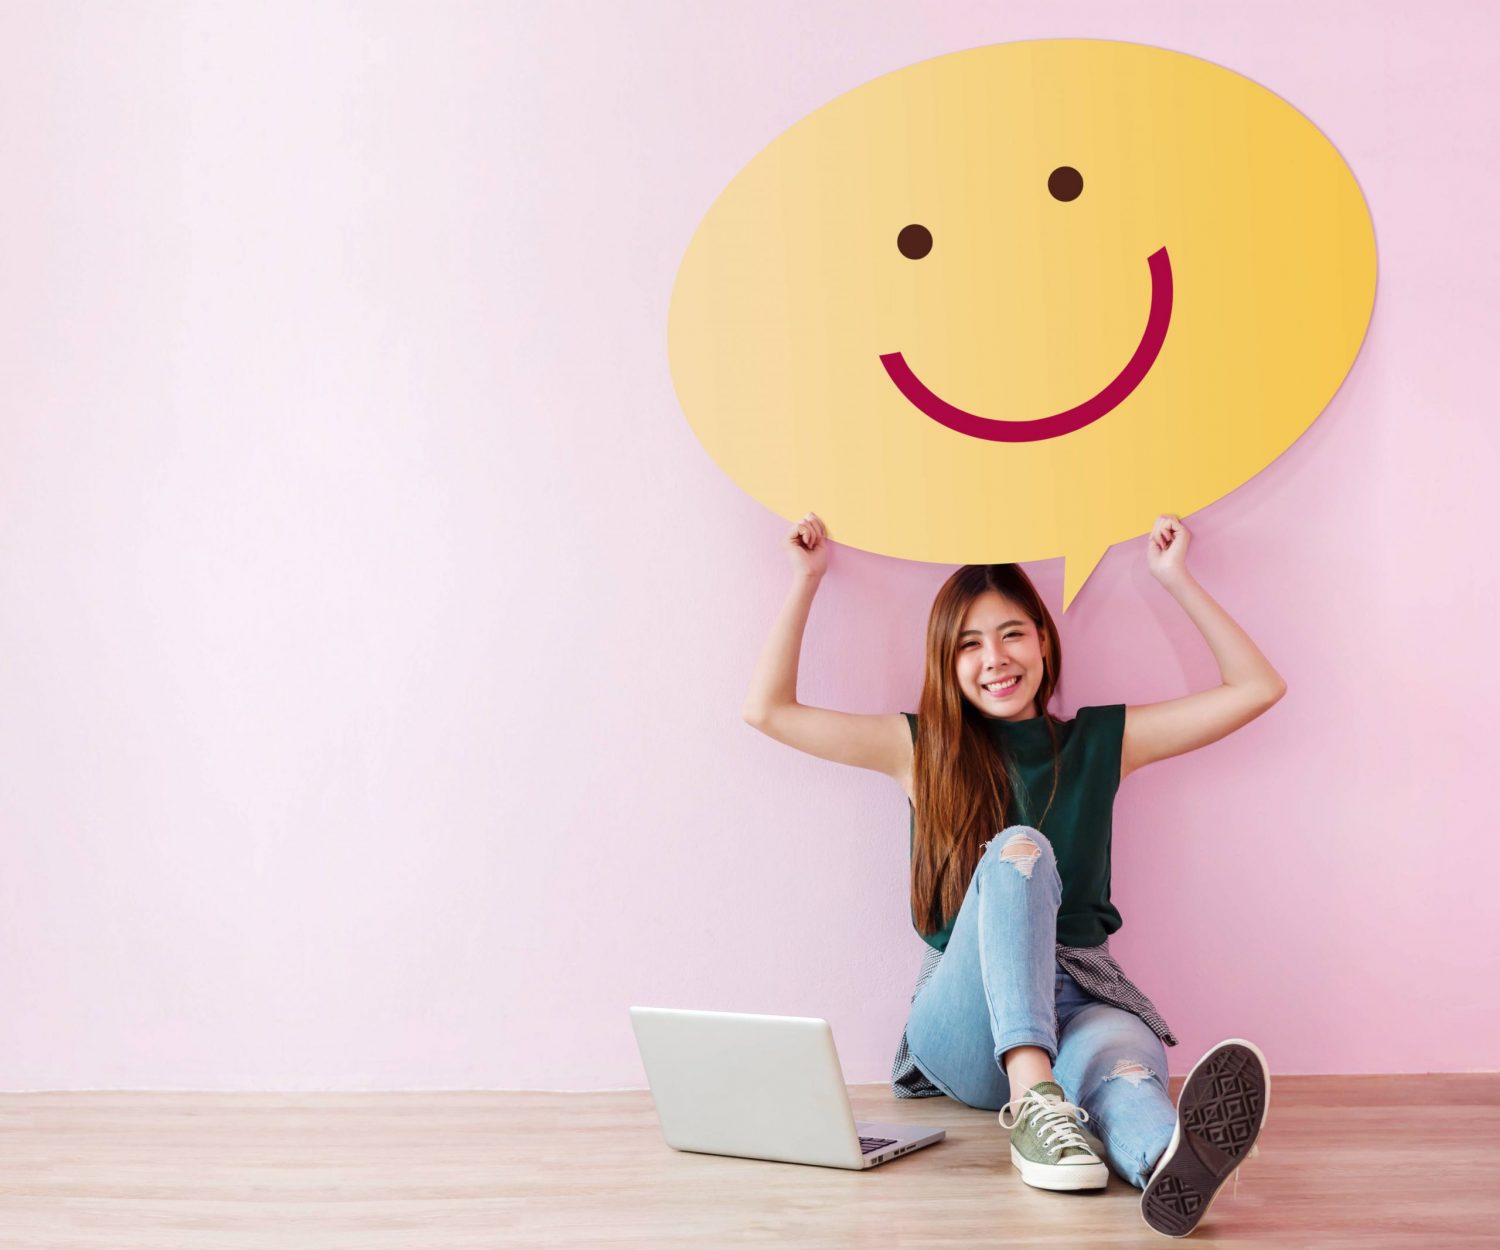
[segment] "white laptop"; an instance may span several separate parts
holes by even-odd
[[[854,1169],[870,1168],[945,1138],[945,1129],[854,1121],[830,1027],[823,1019],[640,1007],[631,1007],[630,1015],[665,1139],[674,1149]]]

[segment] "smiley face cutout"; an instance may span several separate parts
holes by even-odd
[[[942,563],[1028,561],[1066,555],[1064,608],[1110,544],[1144,533],[1161,512],[1189,515],[1251,478],[1295,440],[1331,399],[1358,353],[1374,302],[1376,249],[1368,209],[1350,170],[1325,136],[1289,103],[1244,77],[1200,59],[1143,45],[1091,40],[1047,40],[982,47],[921,62],[853,89],[794,124],[751,160],[710,207],[687,248],[673,290],[667,335],[673,383],[695,436],[736,483],[784,519],[818,511],[836,541],[888,555]]]

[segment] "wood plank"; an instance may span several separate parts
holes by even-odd
[[[10,1250],[346,1250],[468,1250],[537,1247],[1163,1246],[1138,1217],[1139,1192],[1112,1176],[1107,1190],[1074,1195],[1035,1191],[1019,1182],[994,1116],[939,1098],[901,1102],[880,1085],[850,1088],[857,1118],[942,1125],[949,1140],[866,1173],[673,1152],[663,1144],[648,1093],[53,1093],[0,1095],[0,1245]],[[1493,1160],[1500,1145],[1500,1074],[1385,1077],[1279,1077],[1258,1158],[1242,1168],[1239,1193],[1220,1196],[1194,1244],[1276,1249],[1422,1246],[1428,1250],[1500,1246],[1500,1189]]]

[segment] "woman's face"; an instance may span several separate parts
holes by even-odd
[[[963,697],[990,719],[1025,720],[1038,716],[1034,701],[1042,679],[1042,635],[1029,617],[1017,604],[994,591],[987,591],[974,600],[961,623],[956,656],[956,675]]]

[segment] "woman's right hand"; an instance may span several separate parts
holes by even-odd
[[[796,575],[819,580],[826,571],[829,542],[825,525],[815,514],[809,513],[804,519],[796,524],[787,536],[786,544],[788,555]]]

